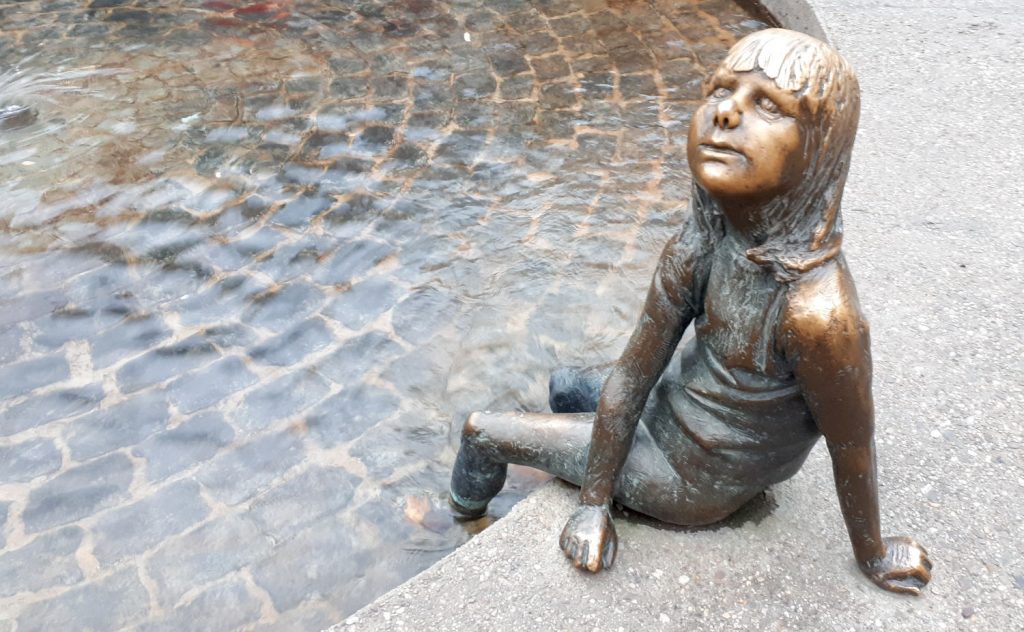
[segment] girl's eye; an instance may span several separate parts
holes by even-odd
[[[757,102],[758,107],[767,113],[772,115],[776,115],[780,114],[780,110],[777,104],[768,97],[761,97]]]
[[[716,98],[724,98],[732,92],[727,88],[723,87],[719,87],[714,89],[710,96]]]

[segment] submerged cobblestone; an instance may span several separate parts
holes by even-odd
[[[465,1],[185,0],[0,0],[0,107],[28,107],[34,116],[0,130],[0,568],[0,631],[16,620],[19,629],[250,629],[309,629],[342,619],[370,599],[416,573],[468,538],[472,529],[450,519],[443,501],[454,433],[468,411],[493,407],[543,411],[547,371],[556,366],[609,360],[623,345],[656,257],[688,195],[684,131],[704,74],[736,38],[765,24],[731,0],[638,3],[522,0]],[[516,475],[493,506],[499,516],[538,481]],[[45,560],[46,572],[31,576],[10,560]]]

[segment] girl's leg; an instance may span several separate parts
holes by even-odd
[[[578,485],[582,482],[594,414],[494,413],[477,413],[471,414],[465,423],[461,444],[451,478],[450,499],[453,509],[466,516],[476,517],[484,514],[488,503],[503,487],[509,463],[537,468]]]
[[[594,414],[492,413],[473,413],[467,420],[451,480],[450,501],[456,511],[466,516],[477,517],[483,515],[491,499],[502,490],[509,463],[537,468],[578,486],[583,483]],[[701,467],[700,459],[694,459],[689,479],[683,479],[670,463],[641,422],[615,488],[615,500],[626,507],[669,523],[681,525],[699,525],[713,523],[728,516],[759,490],[735,489],[716,481],[714,472]]]
[[[595,412],[597,407],[603,385],[614,366],[614,362],[590,367],[561,367],[552,372],[549,383],[549,404],[553,413],[572,413]]]

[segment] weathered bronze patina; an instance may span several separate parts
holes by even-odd
[[[705,101],[693,116],[688,139],[688,158],[694,176],[690,212],[662,253],[639,321],[619,361],[602,367],[559,369],[551,377],[551,414],[475,413],[467,420],[451,483],[451,505],[465,516],[481,515],[503,485],[509,462],[539,468],[581,486],[580,505],[563,530],[559,544],[576,566],[595,572],[612,564],[616,553],[616,534],[609,511],[611,500],[664,521],[682,525],[704,525],[724,519],[765,488],[793,476],[823,434],[832,459],[838,496],[858,565],[871,580],[886,590],[916,594],[929,582],[931,565],[923,548],[908,537],[881,537],[876,476],[869,334],[841,248],[842,228],[840,203],[859,117],[859,87],[849,64],[823,42],[799,33],[771,28],[738,41],[706,84]],[[680,360],[670,362],[691,321],[696,335],[680,349]]]

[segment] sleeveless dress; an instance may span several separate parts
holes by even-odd
[[[786,298],[786,286],[775,279],[771,272],[746,258],[743,246],[727,235],[709,255],[711,259],[701,309],[694,322],[696,336],[681,348],[681,361],[668,366],[648,401],[640,421],[667,460],[690,489],[679,501],[701,503],[712,497],[725,504],[742,501],[796,473],[820,435],[789,365],[776,342],[776,333]]]

